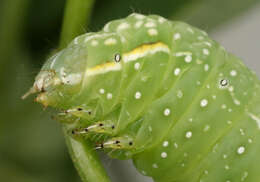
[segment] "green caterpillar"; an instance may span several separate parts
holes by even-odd
[[[210,39],[205,32],[182,22],[169,21],[162,17],[154,15],[146,16],[134,13],[125,18],[109,22],[102,31],[95,33],[88,33],[75,38],[66,48],[49,59],[44,65],[31,89],[24,97],[32,93],[39,93],[36,100],[46,106],[51,106],[63,111],[56,116],[59,120],[70,123],[72,135],[76,137],[89,137],[94,143],[98,142],[96,147],[104,149],[110,156],[120,159],[127,159],[132,158],[137,169],[145,175],[151,176],[156,182],[255,182],[260,181],[259,168],[260,159],[259,155],[260,147],[260,83],[257,77],[239,59],[227,52],[216,42]]]

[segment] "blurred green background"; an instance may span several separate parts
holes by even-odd
[[[43,109],[40,105],[33,102],[33,96],[23,102],[20,98],[23,94],[32,84],[35,76],[46,59],[57,47],[61,29],[65,0],[0,0],[0,181],[17,182],[72,182],[80,181],[68,154],[62,134],[60,124],[55,121],[51,120],[52,109]],[[259,57],[260,45],[259,35],[260,25],[259,21],[260,13],[260,0],[152,0],[130,0],[126,1],[118,0],[100,0],[95,2],[90,19],[89,27],[81,27],[87,32],[100,30],[105,23],[111,20],[124,17],[133,12],[148,14],[157,14],[173,20],[185,21],[206,31],[230,51],[243,58],[248,66],[254,69],[260,75]],[[144,177],[137,173],[129,161],[123,162],[113,160],[103,157],[103,161],[113,182],[151,181],[151,179]]]

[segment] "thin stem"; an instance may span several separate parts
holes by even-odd
[[[110,181],[98,157],[96,152],[91,144],[88,140],[73,139],[68,133],[68,127],[70,126],[64,124],[63,127],[65,137],[67,146],[74,164],[79,173],[80,176],[83,182],[110,182]],[[64,16],[63,24],[62,28],[59,48],[61,49],[65,47],[73,38],[80,34],[84,32],[84,28],[87,24],[90,16],[92,7],[94,3],[94,0],[67,0]]]
[[[91,12],[94,2],[94,0],[67,0],[65,8],[64,16],[61,34],[59,48],[61,49],[65,47],[72,39],[78,35],[82,34],[85,30],[84,29],[88,23],[90,19]]]
[[[81,139],[83,140],[78,139],[76,140],[69,136],[67,127],[64,124],[63,128],[65,136],[66,142],[68,148],[74,164],[79,173],[80,176],[83,182],[108,182],[110,181],[102,165],[101,164],[99,159],[95,150],[91,144],[90,141]]]

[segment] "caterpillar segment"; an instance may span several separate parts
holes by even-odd
[[[260,160],[257,153],[260,149],[260,83],[257,77],[236,57],[230,54],[216,42],[210,39],[205,32],[182,22],[170,21],[162,17],[154,15],[147,16],[134,13],[124,19],[114,20],[105,25],[102,31],[95,33],[88,33],[77,37],[63,50],[52,57],[47,61],[38,75],[33,86],[23,98],[33,93],[39,93],[35,100],[43,105],[53,107],[63,111],[54,117],[70,125],[71,133],[75,138],[80,137],[87,138],[93,141],[93,148],[101,149],[108,153],[111,157],[121,159],[133,159],[136,168],[144,175],[150,176],[157,182],[181,182],[185,181],[194,182],[252,182],[259,181],[260,177],[257,171]]]

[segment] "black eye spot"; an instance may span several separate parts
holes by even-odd
[[[116,139],[115,144],[119,144],[121,142],[117,140]]]
[[[130,147],[132,144],[133,146],[133,142],[129,142]]]
[[[90,111],[88,111],[88,114],[91,115],[93,113]]]
[[[114,127],[116,126],[112,125],[112,129],[116,128]]]
[[[224,87],[228,85],[228,80],[224,79],[223,79],[221,80],[220,81],[220,85]]]
[[[103,125],[103,123],[101,123],[98,125],[102,127]]]
[[[84,109],[80,108],[77,108],[78,111],[82,111]]]
[[[117,55],[116,53],[114,59],[115,61],[116,62],[120,62],[121,58],[121,55],[117,53]]]

